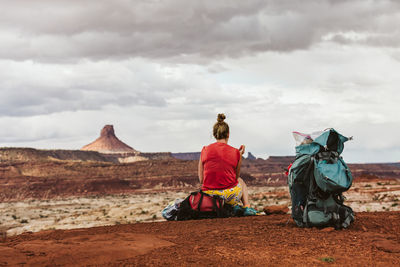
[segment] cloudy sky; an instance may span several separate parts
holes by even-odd
[[[15,0],[2,2],[0,12],[0,146],[77,149],[97,138],[104,124],[113,124],[118,137],[135,149],[146,152],[165,151],[180,152],[199,151],[203,145],[213,142],[211,129],[218,113],[225,113],[231,128],[230,145],[246,144],[247,150],[264,159],[271,155],[293,155],[295,143],[291,131],[311,132],[332,127],[347,136],[354,136],[354,140],[347,143],[343,157],[348,162],[383,162],[400,160],[400,74],[400,1],[280,0],[245,0],[194,1],[182,0],[116,0],[112,1],[64,0]]]

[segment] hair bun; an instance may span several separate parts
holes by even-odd
[[[225,120],[226,116],[222,113],[220,114],[218,114],[217,120],[220,124],[221,123]]]

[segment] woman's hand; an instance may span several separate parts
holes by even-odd
[[[240,154],[243,155],[245,152],[245,145],[241,145],[239,149]]]

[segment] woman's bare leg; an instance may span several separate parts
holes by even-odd
[[[238,178],[238,181],[242,189],[242,197],[241,199],[244,207],[250,207],[250,205],[248,197],[248,190],[247,186],[244,181],[240,178]]]

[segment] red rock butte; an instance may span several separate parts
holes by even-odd
[[[117,138],[115,134],[113,125],[106,125],[106,127],[105,125],[101,131],[99,139],[98,137],[94,142],[93,142],[81,148],[81,150],[98,151],[96,152],[107,153],[132,153],[137,152],[136,150],[121,141]]]

